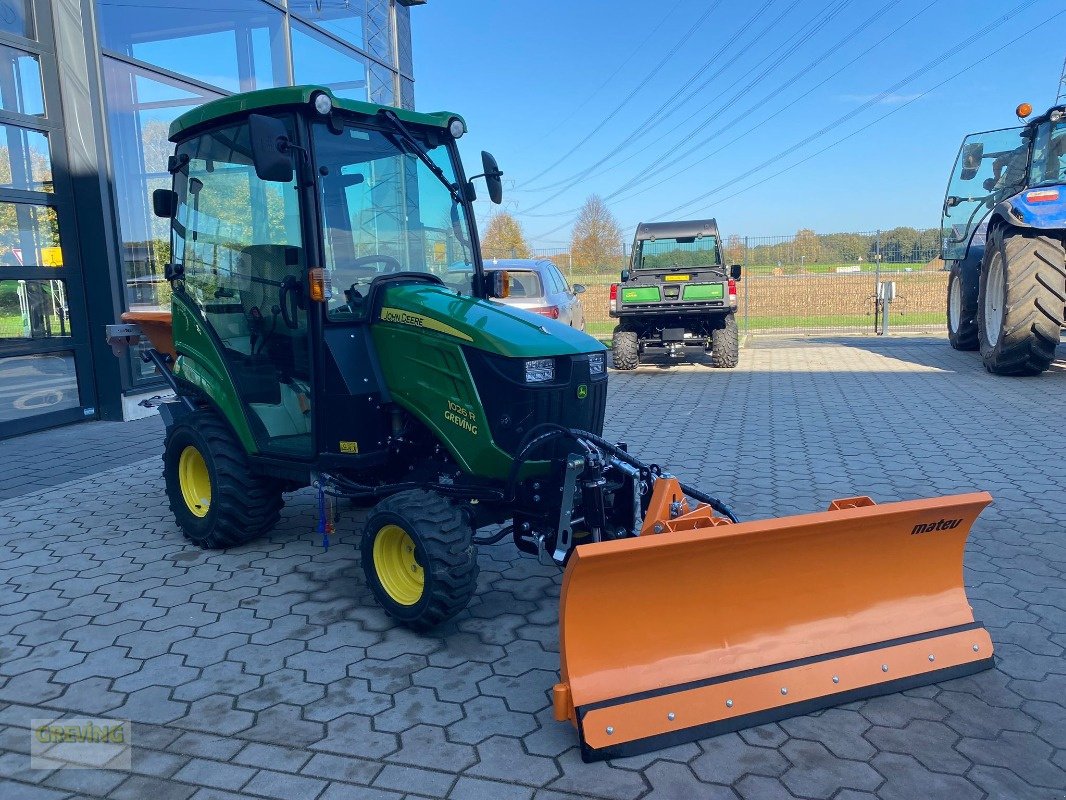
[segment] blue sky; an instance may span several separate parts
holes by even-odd
[[[493,151],[506,175],[504,208],[517,215],[531,243],[547,247],[567,244],[574,210],[592,192],[607,198],[628,239],[636,222],[667,214],[669,218],[717,217],[723,235],[778,235],[809,227],[822,232],[937,226],[944,189],[960,141],[965,133],[1017,125],[1013,110],[1024,99],[1041,111],[1053,103],[1066,49],[1066,7],[1061,0],[677,0],[578,3],[571,0],[434,0],[412,9],[417,108],[427,111],[445,109],[463,113],[471,130],[459,144],[470,171],[480,163],[480,149]],[[955,74],[1004,46],[987,60],[954,78]],[[479,200],[479,214],[484,220],[492,209]]]

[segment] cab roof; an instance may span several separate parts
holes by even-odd
[[[640,223],[637,227],[634,241],[641,241],[659,238],[672,239],[693,237],[698,235],[718,237],[718,229],[716,219],[648,223]]]
[[[190,132],[230,116],[263,109],[277,109],[311,104],[312,96],[320,92],[327,94],[331,99],[335,109],[357,115],[372,117],[387,108],[393,111],[403,122],[434,127],[446,128],[453,118],[463,119],[460,115],[448,112],[437,112],[425,113],[337,97],[328,87],[314,85],[280,87],[237,94],[218,99],[197,107],[183,114],[172,122],[169,133],[170,142],[175,142]]]

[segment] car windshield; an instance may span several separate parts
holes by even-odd
[[[467,218],[448,186],[392,131],[347,125],[337,134],[325,124],[314,125],[315,158],[324,229],[325,267],[332,286],[328,316],[339,320],[361,312],[361,302],[371,281],[378,276],[398,272],[421,272],[436,275],[457,292],[471,293],[474,267]],[[442,135],[412,127],[411,132],[451,183],[455,184],[455,167]]]
[[[639,269],[670,269],[681,267],[714,266],[720,264],[717,237],[708,235],[702,236],[645,240],[639,243]]]
[[[544,293],[540,277],[535,271],[507,269],[510,282],[509,298],[518,299],[542,297]]]

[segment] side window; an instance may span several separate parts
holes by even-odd
[[[570,288],[565,278],[559,270],[553,264],[550,268],[555,277],[559,292],[565,292],[569,294]]]
[[[966,137],[959,152],[944,202],[942,223],[943,241],[942,255],[946,260],[964,258],[972,235],[995,203],[1016,193],[1024,185],[1029,155],[1029,141],[1024,135],[1025,127],[1012,128],[975,134]]]
[[[177,156],[189,158],[175,180],[179,203],[174,225],[174,260],[184,267],[183,297],[197,307],[222,344],[222,354],[239,392],[261,424],[252,426],[264,447],[276,449],[283,439],[286,452],[301,452],[310,442],[310,359],[306,333],[308,323],[303,288],[305,281],[305,261],[301,246],[298,195],[294,180],[288,183],[269,182],[259,179],[252,164],[249,129],[246,123],[210,131],[179,146]]]

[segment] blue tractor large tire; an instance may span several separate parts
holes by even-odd
[[[1048,369],[1053,360],[1060,336],[1066,303],[1066,251],[1060,237],[999,226],[991,232],[982,263],[978,307],[978,331],[983,362],[988,371],[995,374],[1020,376],[1040,374]]]

